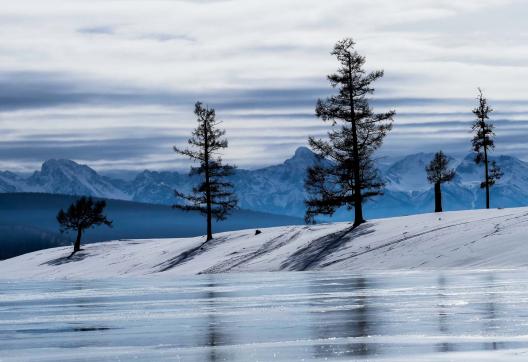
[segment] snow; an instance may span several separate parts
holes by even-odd
[[[28,180],[28,184],[39,190],[50,193],[81,195],[95,195],[102,197],[126,200],[130,198],[125,193],[114,186],[110,181],[99,175],[92,169],[85,165],[80,165],[70,160],[58,160],[52,159],[47,161],[43,164],[40,172],[35,172]]]
[[[99,197],[158,204],[172,205],[177,201],[174,196],[174,189],[188,193],[197,180],[188,177],[186,173],[167,171],[143,171],[127,181],[103,176],[87,166],[68,160],[47,160],[40,170],[29,177],[18,176],[10,172],[0,172],[0,192],[40,192],[71,195],[89,195]],[[252,170],[239,169],[229,180],[233,183],[242,209],[299,217],[304,217],[306,192],[304,185],[307,168],[318,162],[314,153],[305,147],[299,147],[292,157],[279,164]],[[434,208],[434,196],[432,185],[427,181],[425,167],[433,157],[433,153],[416,153],[395,161],[380,163],[380,175],[386,184],[384,195],[372,198],[365,206],[365,212],[371,217],[389,217],[428,212]],[[485,206],[484,194],[480,188],[483,174],[482,165],[475,165],[473,153],[462,159],[450,157],[450,167],[455,168],[457,175],[453,181],[442,186],[446,210],[461,210]],[[528,204],[528,164],[513,156],[491,156],[504,172],[504,176],[491,190],[492,207],[520,207]],[[340,208],[331,221],[348,220],[350,213]]]
[[[71,247],[62,247],[38,251],[0,262],[0,279],[87,279],[146,275],[160,273],[167,275],[188,275],[206,273],[259,272],[316,270],[341,271],[411,270],[474,269],[498,269],[525,268],[528,264],[528,249],[526,245],[526,228],[528,221],[528,208],[516,208],[439,213],[373,220],[351,231],[351,223],[341,223],[280,227],[261,229],[262,233],[256,236],[254,229],[216,234],[213,240],[206,243],[203,237],[172,239],[122,240],[86,245],[82,251],[70,258]]]

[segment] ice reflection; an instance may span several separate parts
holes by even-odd
[[[447,305],[446,288],[446,284],[447,284],[445,276],[441,273],[438,277],[438,325],[439,331],[442,336],[449,336],[449,319],[448,321],[449,311]],[[437,347],[438,352],[448,352],[452,350],[451,344],[447,342],[441,342]]]
[[[524,271],[445,272],[434,272],[349,275],[341,273],[272,273],[228,275],[204,275],[185,278],[153,278],[74,282],[33,282],[0,283],[0,353],[2,361],[37,360],[81,360],[86,361],[119,360],[247,361],[336,360],[397,360],[404,361],[439,358],[445,355],[449,360],[466,362],[468,352],[476,360],[482,360],[482,353],[498,353],[496,360],[506,360],[520,351],[528,351],[528,274]]]
[[[338,285],[332,280],[313,280],[310,284],[310,294],[321,296],[313,302],[312,320],[313,339],[333,341],[337,338],[341,338],[352,341],[341,344],[323,343],[314,345],[314,356],[321,359],[338,356],[346,357],[361,356],[371,356],[376,354],[376,348],[371,344],[362,342],[370,336],[376,334],[375,311],[374,306],[371,306],[370,297],[365,292],[369,287],[367,278],[361,277],[353,277],[339,280]],[[344,294],[333,296],[336,290],[342,290]],[[328,304],[334,306],[334,308],[328,308]]]
[[[483,314],[483,329],[485,334],[490,335],[494,335],[498,331],[496,307],[495,298],[496,298],[495,294],[493,290],[496,284],[493,275],[488,273],[484,277],[484,282],[488,289],[487,293],[484,295]],[[491,350],[496,350],[502,347],[495,341],[484,345],[484,349]]]
[[[208,354],[205,360],[212,362],[221,361],[226,361],[230,360],[229,356],[224,352],[220,350],[218,346],[231,344],[235,341],[229,339],[229,334],[221,319],[221,313],[219,313],[220,303],[220,299],[216,291],[217,285],[213,276],[209,276],[209,280],[206,286],[206,298],[205,305],[209,311],[206,316],[205,319],[207,326],[204,341],[204,345],[209,347],[208,349]]]

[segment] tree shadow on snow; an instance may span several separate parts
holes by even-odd
[[[366,223],[355,228],[350,227],[335,233],[330,234],[314,240],[305,247],[300,249],[293,254],[281,264],[281,270],[303,271],[312,269],[318,265],[324,258],[337,250],[352,239],[375,232],[374,231],[373,224]]]
[[[91,255],[90,254],[85,252],[82,249],[79,251],[71,254],[67,256],[57,258],[41,264],[42,265],[52,265],[54,266],[66,264],[71,262],[75,262],[83,260],[87,257]]]
[[[175,257],[155,266],[161,268],[157,272],[163,272],[171,269],[180,264],[184,263],[193,259],[197,256],[213,248],[217,245],[222,243],[228,238],[224,237],[214,238],[208,241],[206,241],[197,246],[190,249],[180,254]]]

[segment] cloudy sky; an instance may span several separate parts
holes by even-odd
[[[163,1],[95,0],[33,1],[17,0],[2,3],[0,14],[0,168],[20,171],[36,169],[45,159],[69,158],[101,170],[178,169],[184,164],[171,150],[171,145],[184,143],[195,123],[192,112],[195,101],[199,100],[215,108],[228,133],[230,146],[225,158],[243,167],[256,167],[280,162],[291,155],[297,146],[305,145],[308,135],[323,135],[329,126],[313,117],[316,99],[331,92],[325,76],[336,68],[336,61],[328,54],[335,42],[344,37],[354,37],[369,69],[384,69],[386,77],[378,83],[373,103],[376,110],[396,109],[395,127],[379,154],[392,156],[442,149],[451,154],[464,154],[470,151],[470,128],[477,87],[482,87],[496,111],[497,152],[517,156],[528,161],[528,61],[528,27],[524,24],[528,6],[524,1],[490,0],[445,1],[441,0],[227,0]]]

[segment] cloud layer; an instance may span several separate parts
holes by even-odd
[[[359,52],[367,56],[368,69],[385,69],[385,78],[378,83],[373,105],[380,110],[395,108],[398,113],[394,128],[379,155],[393,156],[442,148],[447,152],[462,154],[470,151],[469,132],[477,86],[483,87],[496,111],[497,151],[528,159],[528,148],[524,141],[528,133],[528,89],[522,80],[528,76],[528,51],[525,46],[528,34],[522,14],[528,9],[521,1],[469,0],[462,2],[423,0],[358,0],[182,1],[21,1],[5,3],[0,10],[2,25],[0,32],[0,168],[31,170],[47,158],[71,158],[99,169],[180,168],[186,164],[171,151],[172,144],[184,142],[194,125],[193,104],[197,99],[214,107],[228,132],[230,146],[225,158],[244,167],[255,167],[279,162],[287,157],[311,135],[324,135],[329,126],[313,117],[316,99],[332,92],[324,76],[336,69],[336,61],[328,54],[336,40],[349,36],[356,38]]]

